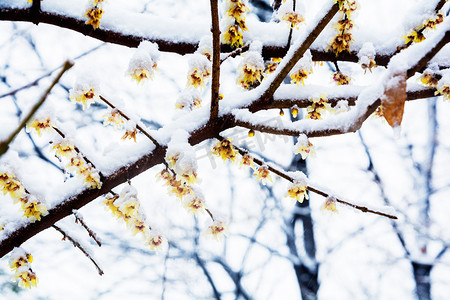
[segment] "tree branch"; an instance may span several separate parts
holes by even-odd
[[[211,98],[210,119],[213,120],[217,119],[219,111],[219,97],[220,75],[220,32],[219,23],[218,4],[218,0],[210,0],[211,9],[212,25],[212,41],[213,47],[212,70]]]
[[[84,248],[81,244],[72,238],[69,234],[59,227],[55,225],[53,225],[51,226],[63,235],[63,240],[67,239],[66,238],[72,243],[74,247],[78,248],[84,254],[88,257],[95,266],[97,269],[100,276],[104,274],[104,272],[103,271],[92,257]]]
[[[32,117],[44,102],[49,94],[51,90],[59,81],[63,74],[73,66],[73,63],[69,61],[66,61],[62,69],[44,93],[40,99],[32,108],[28,114],[21,122],[13,133],[9,136],[7,140],[3,142],[0,142],[0,156],[2,156],[8,149],[9,144],[13,141],[16,136],[22,129],[26,124]]]

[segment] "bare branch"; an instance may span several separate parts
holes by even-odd
[[[65,231],[59,227],[55,225],[53,225],[51,226],[63,235],[63,240],[65,240],[67,238],[73,245],[73,246],[77,248],[90,259],[97,269],[100,276],[104,274],[104,272],[103,271],[92,257],[83,247],[80,243],[75,240]]]
[[[46,90],[43,95],[40,99],[32,108],[26,117],[24,118],[16,129],[9,137],[6,141],[0,143],[0,156],[2,156],[8,149],[9,144],[13,141],[16,136],[26,124],[32,117],[44,102],[49,94],[51,90],[59,81],[63,74],[73,66],[73,63],[69,61],[66,61],[61,71]]]
[[[101,247],[101,243],[99,238],[97,237],[96,233],[91,230],[84,221],[82,216],[81,215],[78,211],[74,209],[73,212],[73,214],[75,218],[75,223],[79,223],[88,233],[91,238],[96,242],[99,247]]]

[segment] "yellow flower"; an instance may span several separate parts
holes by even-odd
[[[304,199],[309,199],[309,197],[307,193],[307,186],[299,183],[298,182],[294,182],[289,189],[287,194],[286,197],[290,197],[297,200],[298,202],[302,203]]]
[[[32,221],[36,220],[40,221],[41,220],[41,216],[45,216],[49,214],[48,213],[46,206],[38,201],[30,201],[25,204],[23,208],[24,212],[23,218],[24,217],[28,218],[33,220]]]
[[[76,85],[75,88],[71,89],[70,92],[70,98],[74,101],[82,104],[84,111],[86,107],[87,108],[89,109],[90,105],[96,101],[99,101],[99,96],[96,91],[94,87],[88,87],[87,89],[85,85]]]
[[[306,118],[311,119],[317,120],[322,119],[322,114],[328,110],[329,110],[329,108],[327,100],[325,97],[325,95],[321,95],[320,98],[313,98],[312,101],[313,101],[311,105],[307,108],[307,113]]]
[[[405,44],[409,44],[414,43],[412,42],[418,43],[424,40],[425,40],[425,36],[423,35],[424,34],[415,30],[412,31],[412,32],[402,38],[405,40]]]
[[[95,29],[99,28],[100,24],[100,20],[102,16],[103,12],[104,11],[100,8],[98,7],[95,7],[88,9],[85,14],[85,15],[88,19],[86,22],[87,25],[93,25],[91,26]]]
[[[0,176],[0,188],[5,196],[8,192],[12,199],[17,199],[15,200],[21,199],[25,192],[25,190],[23,186],[19,180],[13,175],[8,173],[1,173]]]
[[[419,77],[419,82],[420,82],[425,85],[431,87],[436,87],[438,83],[438,79],[435,77],[434,77],[432,73],[426,71],[421,75],[423,76]]]
[[[52,130],[54,126],[51,122],[50,118],[46,117],[42,117],[44,118],[37,118],[28,123],[26,127],[26,132],[31,132],[32,129],[34,129],[38,135],[39,137],[43,131],[48,132]]]
[[[383,108],[381,104],[374,113],[377,118],[383,118],[384,116]]]
[[[26,267],[21,267],[18,271],[15,276],[15,279],[19,280],[19,286],[26,288],[31,288],[32,286],[36,287],[37,285],[37,278],[34,272],[30,269]]]
[[[105,200],[103,201],[104,205],[106,205],[107,208],[110,209],[114,216],[115,216],[118,218],[123,218],[123,214],[122,213],[119,209],[118,206],[114,205],[114,203],[119,197],[119,195],[108,194],[105,196]]]
[[[338,213],[336,206],[336,199],[332,198],[333,197],[328,197],[325,202],[321,209],[322,211],[326,210],[334,213]]]
[[[338,85],[348,85],[351,80],[350,78],[339,71],[332,74],[333,75],[333,79],[336,83]]]
[[[351,30],[353,28],[354,24],[352,20],[344,18],[344,19],[338,21],[337,26],[337,30],[341,32]]]
[[[305,85],[304,83],[304,79],[305,79],[309,76],[307,75],[312,73],[312,69],[309,70],[302,68],[295,72],[290,75],[291,80],[291,84],[295,83],[295,84],[299,85],[299,83],[302,83],[303,87]]]
[[[184,184],[190,185],[195,183],[198,181],[196,172],[191,170],[187,170],[178,176],[180,179],[180,181]]]
[[[193,194],[192,193],[192,188],[189,186],[182,184],[180,180],[177,180],[172,178],[172,179],[169,180],[167,184],[169,185],[169,193],[174,195],[181,199],[185,196]]]
[[[351,12],[355,11],[357,8],[356,1],[344,0],[334,0],[334,2],[339,4],[339,10],[349,18],[350,18]]]
[[[75,156],[77,155],[74,144],[70,142],[70,141],[66,139],[62,139],[62,140],[54,144],[52,148],[55,152],[55,156],[59,158],[66,157],[64,158],[70,159]]]
[[[268,182],[267,181],[273,182],[271,176],[270,177],[270,172],[268,167],[269,166],[263,165],[259,167],[253,175],[256,175],[257,177],[257,181],[261,181],[264,185]]]
[[[297,154],[301,154],[302,158],[302,159],[306,159],[309,155],[311,155],[315,154],[314,146],[313,145],[309,140],[305,134],[301,134],[298,138],[298,140],[295,146],[294,147],[294,153]]]
[[[147,245],[150,246],[150,250],[154,251],[158,251],[157,252],[161,250],[163,245],[164,245],[164,240],[161,234],[150,234],[147,241],[146,242]]]
[[[216,221],[218,220],[214,221],[213,225],[209,226],[206,233],[214,237],[217,241],[221,241],[223,237],[224,236],[228,236],[227,232],[228,230],[228,226],[221,221]]]
[[[89,165],[87,167],[83,167],[79,170],[78,174],[82,176],[84,180],[83,184],[91,188],[95,188],[100,189],[102,184],[100,180],[100,176],[97,170],[96,170]]]
[[[193,199],[192,199],[185,204],[185,206],[188,210],[196,215],[198,214],[198,212],[204,213],[206,207],[204,202],[201,198],[197,197],[193,197]]]
[[[26,253],[23,251],[22,255],[19,256],[14,259],[9,261],[9,264],[12,271],[16,271],[21,267],[26,266],[33,261],[33,257],[28,253]]]
[[[135,143],[136,141],[137,129],[135,128],[128,128],[125,133],[122,137],[121,139],[123,140],[127,139],[127,138],[131,140],[132,139],[133,139]]]
[[[248,89],[254,88],[260,84],[264,77],[263,73],[264,69],[262,66],[255,65],[250,63],[246,63],[248,64],[244,64],[238,70],[239,73],[238,82],[243,88]]]
[[[235,161],[238,154],[238,152],[234,150],[234,148],[232,144],[231,143],[231,139],[223,139],[223,140],[216,144],[213,149],[212,153],[220,157],[221,158],[225,161],[229,159],[233,162]]]
[[[211,75],[211,71],[208,69],[199,70],[198,68],[194,68],[190,74],[188,76],[188,86],[192,86],[196,88],[199,87],[205,87],[207,81],[210,75]]]
[[[289,12],[291,13],[286,13],[281,16],[281,20],[285,21],[289,23],[290,23],[290,28],[294,28],[298,29],[300,24],[305,20],[300,14],[293,12]]]
[[[368,58],[366,62],[361,62],[361,66],[364,70],[364,72],[365,74],[368,68],[370,72],[372,72],[372,68],[376,68],[377,66],[373,58]]]
[[[343,33],[336,36],[335,37],[332,41],[327,50],[327,52],[330,48],[335,52],[336,56],[341,52],[346,51],[350,53],[349,49],[351,41],[353,41],[353,39],[351,33]]]
[[[243,36],[241,32],[240,33],[239,28],[237,25],[233,25],[228,27],[222,37],[222,42],[225,44],[229,45],[233,48],[238,48],[242,46],[243,44]]]
[[[443,95],[445,101],[446,100],[450,100],[450,86],[446,84],[445,84],[438,88],[437,87],[437,92],[436,90],[435,95]]]
[[[145,237],[148,233],[148,225],[146,225],[144,221],[139,219],[133,219],[132,222],[131,221],[129,225],[131,228],[131,230],[134,236],[135,234],[142,233]]]
[[[247,154],[245,154],[242,158],[240,164],[242,166],[247,166],[255,170],[254,161],[253,162],[253,157]]]

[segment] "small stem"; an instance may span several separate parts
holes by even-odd
[[[73,210],[73,214],[75,218],[75,222],[80,224],[88,233],[91,238],[96,242],[99,247],[101,247],[101,243],[98,238],[96,234],[89,228],[77,210]]]
[[[66,238],[72,243],[74,247],[76,247],[86,255],[96,267],[100,276],[104,274],[104,272],[86,250],[82,247],[80,243],[74,240],[69,234],[59,227],[55,225],[53,225],[51,226],[63,235],[63,239],[67,239]]]
[[[6,141],[0,143],[0,157],[8,150],[9,144],[13,141],[16,136],[26,124],[33,116],[36,112],[42,105],[46,99],[49,94],[51,90],[59,81],[64,73],[71,68],[74,64],[70,61],[66,61],[61,71],[53,81],[44,93],[40,100],[34,105],[28,115],[24,118],[16,129],[9,137]]]
[[[104,97],[101,95],[100,94],[100,99],[106,104],[113,109],[116,109],[120,114],[123,117],[128,121],[131,119],[124,113],[115,106]],[[136,128],[141,131],[144,135],[152,141],[156,147],[159,147],[160,145],[145,129],[140,126],[141,125],[136,124]]]
[[[219,111],[219,97],[220,75],[220,32],[219,23],[218,4],[218,0],[210,0],[211,8],[212,25],[213,43],[213,50],[212,73],[211,100],[210,120],[214,120],[217,119]]]

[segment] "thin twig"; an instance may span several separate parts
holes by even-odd
[[[0,156],[2,156],[7,150],[10,144],[21,130],[32,117],[45,101],[51,90],[59,81],[64,73],[72,67],[73,63],[69,61],[66,61],[61,71],[53,81],[44,93],[40,100],[34,105],[28,115],[24,118],[16,129],[9,137],[6,141],[0,143]]]
[[[364,206],[357,205],[340,199],[333,197],[337,202],[342,204],[353,208],[365,213],[370,213],[378,215],[392,219],[399,219],[394,215],[393,215],[374,210],[371,209]],[[252,156],[254,162],[259,166],[266,165],[271,172],[290,182],[294,182],[296,180],[284,172],[269,165],[268,165],[262,160]],[[333,196],[309,185],[306,188],[310,191],[322,196],[326,198],[331,196]],[[248,154],[249,152],[235,145],[232,146],[242,155]]]
[[[212,120],[216,120],[218,116],[219,110],[219,97],[220,75],[220,32],[219,23],[218,4],[218,0],[210,0],[211,9],[212,27],[212,32],[213,38],[212,42],[213,46],[212,71],[211,99],[210,118]]]
[[[79,223],[88,233],[91,238],[96,242],[99,247],[101,247],[101,243],[95,232],[92,231],[87,225],[84,221],[81,215],[78,211],[74,209],[73,212],[73,214],[75,218],[75,223]]]
[[[16,94],[22,90],[27,89],[38,84],[41,80],[51,75],[56,71],[63,67],[64,65],[63,63],[62,65],[58,67],[53,69],[37,78],[31,82],[24,85],[15,89],[4,94],[0,95],[0,98],[5,98],[3,97],[11,96]],[[74,61],[92,52],[105,45],[106,44],[101,44],[71,59],[71,61]]]
[[[100,94],[100,99],[106,104],[113,109],[116,109],[122,117],[129,121],[130,119],[128,116],[110,102],[104,97],[101,95]],[[153,142],[156,147],[160,146],[160,144],[141,126],[137,124],[136,123],[136,128],[139,130],[148,138]]]
[[[53,225],[51,226],[63,235],[63,240],[65,240],[67,238],[73,245],[73,246],[77,248],[87,256],[95,266],[97,269],[100,276],[104,274],[103,270],[100,267],[88,252],[82,247],[80,243],[74,240],[69,234],[59,227],[55,225]]]
[[[248,44],[240,48],[238,48],[228,54],[227,56],[220,60],[220,63],[222,63],[226,60],[231,57],[233,58],[239,55],[244,52],[249,50],[250,44]]]

